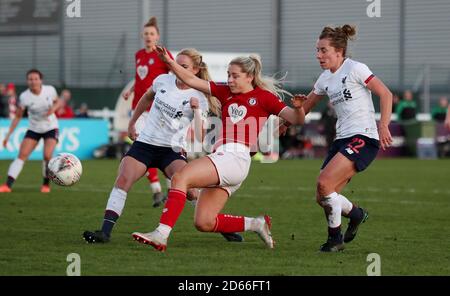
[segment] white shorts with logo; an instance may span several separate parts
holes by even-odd
[[[214,153],[207,155],[214,165],[217,171],[220,183],[215,187],[219,187],[227,191],[229,196],[235,192],[246,178],[250,169],[251,161],[249,148],[245,145],[238,143],[228,143],[218,147]]]

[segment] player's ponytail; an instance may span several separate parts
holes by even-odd
[[[273,77],[263,76],[262,71],[262,63],[258,55],[252,55],[245,57],[246,56],[234,58],[230,63],[230,65],[236,65],[240,67],[243,72],[254,77],[252,83],[253,87],[258,87],[267,91],[268,91],[281,98],[283,98],[285,94],[292,96],[291,94],[282,88],[282,80],[284,77],[280,79]]]
[[[356,35],[356,27],[351,25],[346,24],[341,27],[334,27],[334,28],[330,26],[324,27],[318,39],[329,39],[331,46],[337,49],[343,49],[343,56],[346,57],[347,51],[348,40],[354,40],[354,36]]]
[[[200,78],[207,81],[212,80],[209,73],[207,64],[203,61],[203,57],[201,55],[196,49],[192,48],[187,48],[182,50],[176,55],[183,55],[187,56],[192,60],[194,67],[199,69],[199,72],[195,75]],[[208,94],[206,94],[208,101],[210,111],[216,115],[220,115],[221,104],[216,98]]]

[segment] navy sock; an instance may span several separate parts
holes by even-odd
[[[342,241],[341,226],[337,226],[339,227],[333,228],[328,227],[328,232],[329,240],[338,241]]]
[[[353,206],[351,211],[347,215],[349,219],[350,217],[350,223],[357,223],[362,220],[363,216],[363,212],[362,209],[356,206]]]
[[[46,177],[44,177],[43,180],[43,185],[47,185],[48,187],[50,179]]]
[[[6,183],[6,185],[10,188],[11,188],[15,180],[15,179],[10,176],[8,176]]]
[[[115,224],[119,217],[119,215],[113,211],[107,210],[105,212],[104,219],[102,227],[102,232],[108,236],[109,237]]]

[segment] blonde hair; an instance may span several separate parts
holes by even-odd
[[[153,16],[153,17],[150,18],[148,22],[144,25],[144,28],[149,27],[154,27],[159,35],[160,33],[159,28],[157,22],[157,18]]]
[[[248,75],[254,76],[252,83],[253,87],[258,87],[264,90],[268,91],[277,96],[283,99],[285,94],[292,96],[292,94],[282,88],[282,81],[284,77],[283,76],[280,80],[275,77],[262,76],[262,63],[258,55],[251,55],[249,56],[243,56],[234,58],[228,65],[236,65],[240,67],[242,71]]]
[[[207,81],[212,80],[209,73],[207,64],[203,61],[200,53],[194,48],[185,48],[180,51],[176,56],[183,55],[188,56],[192,60],[194,67],[199,69],[199,72],[195,75],[200,78]],[[216,115],[220,115],[221,104],[216,98],[208,94],[206,95],[209,105],[210,111]]]

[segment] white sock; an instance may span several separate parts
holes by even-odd
[[[160,223],[156,230],[160,232],[165,238],[168,238],[171,232],[172,228],[170,226]]]
[[[158,193],[162,191],[160,182],[152,182],[150,185],[153,193]]]
[[[13,179],[17,179],[17,178],[21,171],[23,167],[24,163],[24,161],[18,158],[16,158],[10,165],[8,171],[8,176],[12,177]]]
[[[344,196],[340,194],[339,193],[339,198],[341,202],[342,215],[343,214],[347,215],[351,210],[352,210],[353,206],[352,202],[351,202]]]
[[[116,213],[120,216],[121,215],[124,208],[127,196],[127,192],[123,190],[116,187],[114,187],[111,192],[108,201],[106,208],[106,210],[110,210],[115,212]]]
[[[48,169],[47,171],[48,162],[44,160],[42,163],[42,174],[44,178],[48,178]]]
[[[166,178],[167,191],[168,190],[171,188],[171,179]]]
[[[258,231],[262,226],[260,220],[256,218],[248,217],[244,217],[244,230],[247,231]]]
[[[321,204],[326,207],[330,207],[331,211],[328,215],[328,227],[332,228],[336,228],[341,225],[341,216],[342,212],[341,199],[339,198],[339,194],[335,192],[332,193],[325,197]]]

